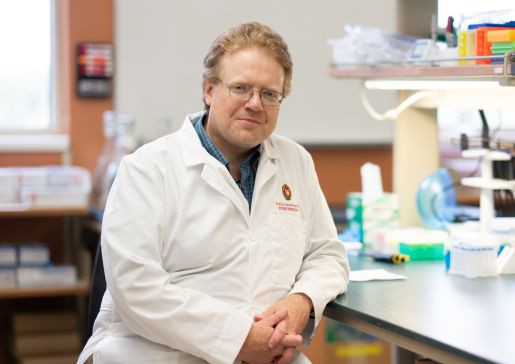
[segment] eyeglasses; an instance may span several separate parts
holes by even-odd
[[[221,83],[229,90],[229,94],[236,99],[243,101],[248,101],[252,97],[255,92],[259,92],[261,101],[263,105],[274,106],[280,105],[284,97],[281,93],[271,90],[254,90],[251,86],[246,84],[236,83],[227,84],[222,81]]]

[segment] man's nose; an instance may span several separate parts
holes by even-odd
[[[261,95],[260,91],[254,91],[253,95],[251,97],[247,102],[246,104],[247,106],[248,107],[255,111],[259,111],[263,109],[263,105],[261,99]]]

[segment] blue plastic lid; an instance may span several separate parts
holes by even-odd
[[[515,27],[515,21],[508,21],[510,22],[502,23],[503,24],[495,23],[488,23],[472,24],[468,25],[468,29],[470,30],[475,29],[482,27],[506,27],[508,28]]]

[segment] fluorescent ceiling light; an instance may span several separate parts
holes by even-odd
[[[367,80],[363,83],[367,89],[388,90],[460,90],[483,89],[481,90],[490,89],[496,89],[501,87],[497,81],[463,81],[441,80]]]

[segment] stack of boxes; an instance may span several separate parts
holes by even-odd
[[[81,345],[80,336],[78,332],[78,320],[76,314],[72,312],[43,312],[39,313],[20,313],[13,315],[11,323],[11,338],[10,342],[11,354],[19,364],[75,364],[77,360]]]
[[[515,51],[515,29],[506,29],[502,30],[492,30],[487,33],[487,40],[491,45],[491,54],[495,55],[502,54]]]
[[[6,289],[20,287],[31,287],[54,286],[72,285],[77,283],[77,274],[75,266],[71,265],[53,265],[50,261],[50,254],[48,246],[39,243],[8,244],[0,244],[0,289]]]
[[[0,244],[0,289],[5,288],[13,288],[17,286],[16,276],[17,258],[17,249],[15,245],[9,244]]]
[[[54,207],[87,208],[89,205],[89,198],[91,190],[91,179],[89,171],[82,167],[70,166],[47,166],[43,167],[22,167],[0,168],[0,210],[21,210],[31,208],[49,208]]]
[[[492,55],[504,54],[515,50],[515,21],[503,24],[479,24],[469,25],[467,30],[458,31],[458,53],[459,57],[487,56]],[[503,63],[501,59],[497,60],[481,59],[473,61],[460,61],[460,64],[482,64]]]

